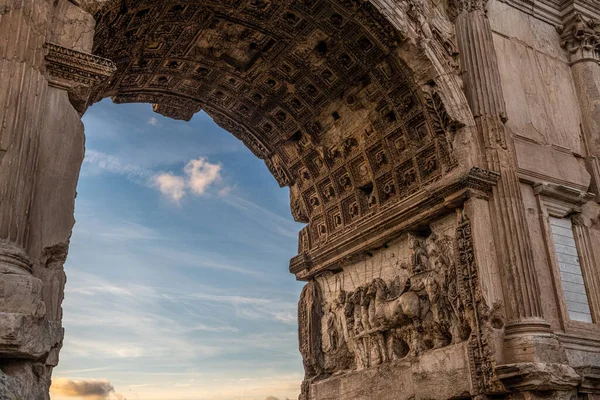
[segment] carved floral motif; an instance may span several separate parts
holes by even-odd
[[[556,27],[561,36],[562,41],[561,46],[568,51],[572,63],[589,60],[600,62],[600,21],[593,19],[587,19],[580,14],[576,14],[567,25]]]

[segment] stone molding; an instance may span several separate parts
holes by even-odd
[[[44,46],[47,52],[45,59],[47,70],[50,76],[50,83],[56,86],[68,89],[73,87],[82,85],[89,87],[97,85],[109,78],[117,69],[115,64],[110,60],[86,53],[67,48],[53,43],[46,43]]]
[[[577,387],[581,382],[581,376],[577,374],[573,368],[567,365],[563,364],[527,363],[519,363],[517,364],[509,364],[497,366],[495,370],[498,377],[508,390],[519,392],[526,391],[569,391]]]
[[[409,229],[418,221],[420,223],[462,205],[470,197],[479,197],[488,198],[493,186],[495,186],[499,178],[497,173],[477,168],[473,168],[466,173],[443,183],[436,188],[430,188],[423,190],[368,219],[363,222],[368,229],[362,229],[363,235],[357,236],[350,232],[337,238],[332,244],[324,249],[316,249],[312,251],[300,250],[300,254],[290,261],[290,272],[296,275],[298,280],[308,280],[323,271],[333,268],[339,268],[340,264],[346,263],[365,252],[383,245],[392,238]]]
[[[13,270],[15,267],[21,270],[31,273],[32,271],[32,265],[25,251],[9,243],[0,240],[0,273],[2,273],[4,269]]]
[[[557,30],[561,35],[561,45],[568,53],[572,64],[588,61],[600,62],[600,20],[593,18],[587,18],[578,12],[570,20],[567,24],[557,26]]]
[[[594,366],[585,366],[583,367],[576,367],[575,370],[582,378],[581,386],[579,390],[582,393],[589,393],[600,394],[600,367]]]
[[[513,7],[535,18],[552,25],[559,26],[563,24],[572,16],[579,13],[589,18],[600,18],[600,10],[599,3],[593,0],[566,0],[562,1],[552,0],[498,0]]]
[[[533,186],[535,195],[540,195],[548,212],[552,215],[558,217],[563,217],[573,212],[580,212],[583,205],[590,201],[595,199],[595,195],[593,193],[583,192],[579,190],[560,185],[540,183]]]

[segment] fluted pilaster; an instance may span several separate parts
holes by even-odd
[[[557,28],[561,36],[561,44],[567,53],[570,62],[580,107],[582,119],[582,131],[587,153],[586,159],[588,170],[592,178],[592,190],[596,195],[600,195],[600,50],[600,21],[583,17],[581,14],[575,14],[568,19],[566,24]]]
[[[30,228],[29,220],[35,182],[41,125],[43,121],[48,84],[42,72],[44,67],[44,47],[47,23],[50,18],[50,5],[47,1],[33,0],[3,0],[0,5],[6,11],[0,14],[0,74],[3,82],[0,86],[0,239],[3,243],[4,250],[18,253],[27,248]]]
[[[536,274],[530,236],[527,229],[525,212],[517,172],[517,163],[512,138],[504,124],[507,118],[490,23],[482,7],[473,7],[459,13],[456,19],[457,40],[459,45],[466,86],[465,90],[476,121],[484,151],[488,169],[499,172],[500,178],[493,197],[493,210],[496,222],[496,238],[499,245],[500,266],[506,282],[504,291],[509,322],[536,321],[544,325],[541,304],[539,296],[539,285]]]

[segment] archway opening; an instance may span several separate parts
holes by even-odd
[[[280,189],[264,165],[234,137],[220,128],[205,114],[199,113],[189,122],[176,121],[155,115],[148,104],[117,105],[107,99],[91,107],[83,118],[86,129],[86,156],[78,188],[75,217],[77,221],[70,243],[70,254],[65,267],[68,279],[63,306],[65,337],[60,363],[53,373],[52,400],[62,400],[67,393],[85,394],[84,388],[115,388],[110,400],[118,394],[128,399],[208,398],[225,400],[235,398],[263,400],[270,396],[281,399],[297,397],[304,374],[297,343],[297,304],[302,284],[291,279],[286,267],[297,246],[297,234],[302,225],[294,222],[290,215],[288,190]],[[160,185],[159,177],[168,177],[168,182],[182,181],[182,188]]]
[[[340,273],[341,263],[397,238],[400,231],[410,229],[431,233],[427,224],[433,217],[449,213],[453,203],[445,201],[445,196],[465,187],[445,177],[467,176],[472,159],[458,157],[453,145],[456,131],[464,125],[448,114],[439,83],[447,78],[442,64],[432,64],[424,50],[407,41],[370,2],[305,1],[288,4],[284,1],[148,2],[109,1],[96,15],[97,25],[94,53],[115,62],[118,72],[96,89],[82,109],[109,96],[117,103],[150,103],[156,113],[178,120],[189,120],[202,110],[262,159],[281,187],[289,186],[292,217],[307,226],[299,234],[298,255],[291,260],[290,269],[297,279],[309,281],[325,272]],[[319,341],[307,337],[316,334],[301,309],[300,345],[305,364],[307,381],[336,372],[318,370]],[[417,54],[410,69],[401,53]],[[409,353],[403,344],[396,352],[404,357]],[[421,34],[426,30],[422,21],[417,21]]]

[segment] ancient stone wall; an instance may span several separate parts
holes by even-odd
[[[80,115],[93,103],[109,96],[116,102],[149,102],[157,113],[185,121],[203,109],[263,160],[279,184],[290,188],[292,216],[307,225],[300,234],[298,254],[290,261],[290,272],[307,283],[299,303],[299,345],[306,373],[300,400],[346,399],[534,398],[592,398],[600,394],[600,333],[599,208],[594,196],[600,186],[598,112],[600,100],[600,24],[595,3],[579,0],[561,3],[510,1],[326,0],[129,1],[125,0],[0,0],[0,121],[0,398],[45,400],[62,341],[61,306],[75,192],[84,141]],[[588,322],[574,320],[572,307],[583,307]]]

